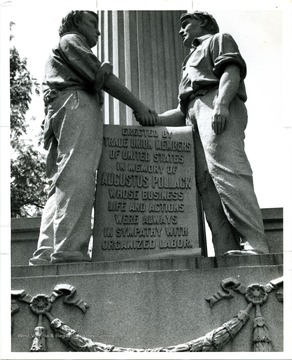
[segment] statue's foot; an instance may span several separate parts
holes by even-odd
[[[73,263],[80,262],[90,262],[92,261],[88,253],[86,253],[79,251],[56,251],[58,252],[54,252],[51,256],[51,264]]]
[[[258,250],[229,250],[231,251],[227,251],[224,255],[228,255],[228,256],[232,255],[237,256],[254,255],[262,255],[265,253]]]
[[[45,265],[49,265],[51,264],[50,259],[46,260],[48,259],[36,258],[32,258],[29,260],[29,264],[30,266]]]
[[[51,264],[57,264],[68,263],[85,262],[91,262],[93,261],[89,258],[57,258],[52,258],[51,260]]]

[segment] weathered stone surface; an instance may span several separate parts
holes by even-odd
[[[95,214],[95,225],[92,257],[93,261],[165,257],[189,254],[201,256],[200,231],[200,213],[197,209],[198,200],[196,190],[192,127],[164,127],[146,128],[130,126],[119,126],[109,125],[104,127],[104,137],[102,157],[98,174]]]
[[[280,255],[263,255],[237,258],[233,257],[203,258],[188,257],[169,259],[142,261],[130,261],[95,263],[78,263],[31,267],[13,267],[12,272],[12,290],[24,289],[32,296],[40,294],[50,295],[57,284],[69,284],[75,287],[77,297],[84,300],[90,306],[85,314],[75,306],[63,303],[62,296],[53,303],[50,312],[55,318],[59,318],[80,334],[95,341],[122,347],[149,348],[176,345],[201,337],[229,320],[249,304],[242,293],[233,291],[233,298],[223,298],[211,308],[205,299],[223,289],[219,286],[223,279],[232,277],[245,287],[257,283],[265,286],[269,281],[282,275],[282,260]],[[38,323],[38,318],[29,308],[28,304],[17,301],[20,310],[13,315],[12,351],[30,351],[34,330]],[[277,291],[271,291],[266,302],[261,307],[261,312],[269,329],[270,337],[272,341],[273,351],[283,351],[283,305],[277,299]],[[250,311],[250,319],[235,338],[219,351],[252,351],[252,336],[255,307]],[[48,329],[47,350],[52,352],[69,350],[50,329],[48,320],[44,316],[42,325]]]

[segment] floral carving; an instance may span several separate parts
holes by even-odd
[[[247,289],[245,295],[245,299],[246,297],[247,301],[253,303],[254,305],[259,304],[257,305],[262,305],[263,303],[267,301],[268,295],[268,294],[265,290],[264,286],[257,284],[251,284]]]
[[[272,344],[267,326],[264,317],[262,316],[260,306],[268,300],[268,296],[271,291],[278,289],[278,287],[282,285],[283,281],[283,278],[278,278],[271,281],[267,284],[263,286],[259,284],[253,284],[247,287],[247,288],[241,285],[238,280],[232,278],[228,278],[221,282],[221,286],[224,291],[219,291],[212,296],[206,299],[209,303],[212,308],[216,303],[224,298],[232,298],[233,296],[232,291],[238,292],[243,295],[244,295],[250,306],[255,306],[256,310],[256,315],[254,320],[253,333],[253,348],[255,352],[262,351],[268,352],[272,351]],[[281,291],[278,291],[276,296],[279,301],[281,301]]]
[[[38,315],[40,314],[44,314],[50,310],[52,306],[52,304],[50,301],[48,296],[43,294],[41,294],[32,298],[30,305],[31,310],[36,314]]]

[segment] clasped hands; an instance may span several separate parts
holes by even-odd
[[[140,125],[145,126],[155,126],[157,123],[158,119],[158,115],[155,110],[152,110],[147,107],[148,106],[142,105],[144,106],[141,106],[133,112],[137,121],[138,121]]]

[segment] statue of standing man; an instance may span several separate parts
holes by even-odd
[[[184,14],[180,17],[181,27],[179,32],[182,37],[183,43],[191,51],[182,64],[182,75],[179,87],[179,104],[177,109],[170,110],[160,115],[157,125],[168,126],[178,126],[189,125],[193,127],[194,135],[196,170],[196,182],[208,223],[211,229],[213,243],[216,255],[243,255],[266,254],[269,250],[264,231],[261,212],[254,192],[252,171],[244,149],[244,133],[247,123],[247,111],[245,105],[247,98],[244,82],[246,74],[246,65],[232,36],[225,33],[219,33],[219,27],[213,16],[205,12],[198,11]],[[141,118],[141,125],[147,125]]]
[[[37,249],[30,260],[30,265],[39,265],[55,263],[90,261],[88,247],[91,234],[91,221],[95,192],[96,173],[99,163],[102,148],[103,132],[103,118],[101,110],[102,100],[101,90],[105,91],[132,108],[136,116],[146,125],[153,125],[157,119],[157,114],[146,106],[129,91],[112,72],[112,65],[107,62],[101,63],[91,50],[97,43],[100,34],[99,30],[98,15],[90,11],[71,11],[62,21],[59,31],[60,39],[58,45],[51,51],[45,67],[45,75],[43,87],[46,117],[44,139],[45,147],[48,151],[47,162],[47,175],[50,187],[49,197],[43,212],[40,232]]]

